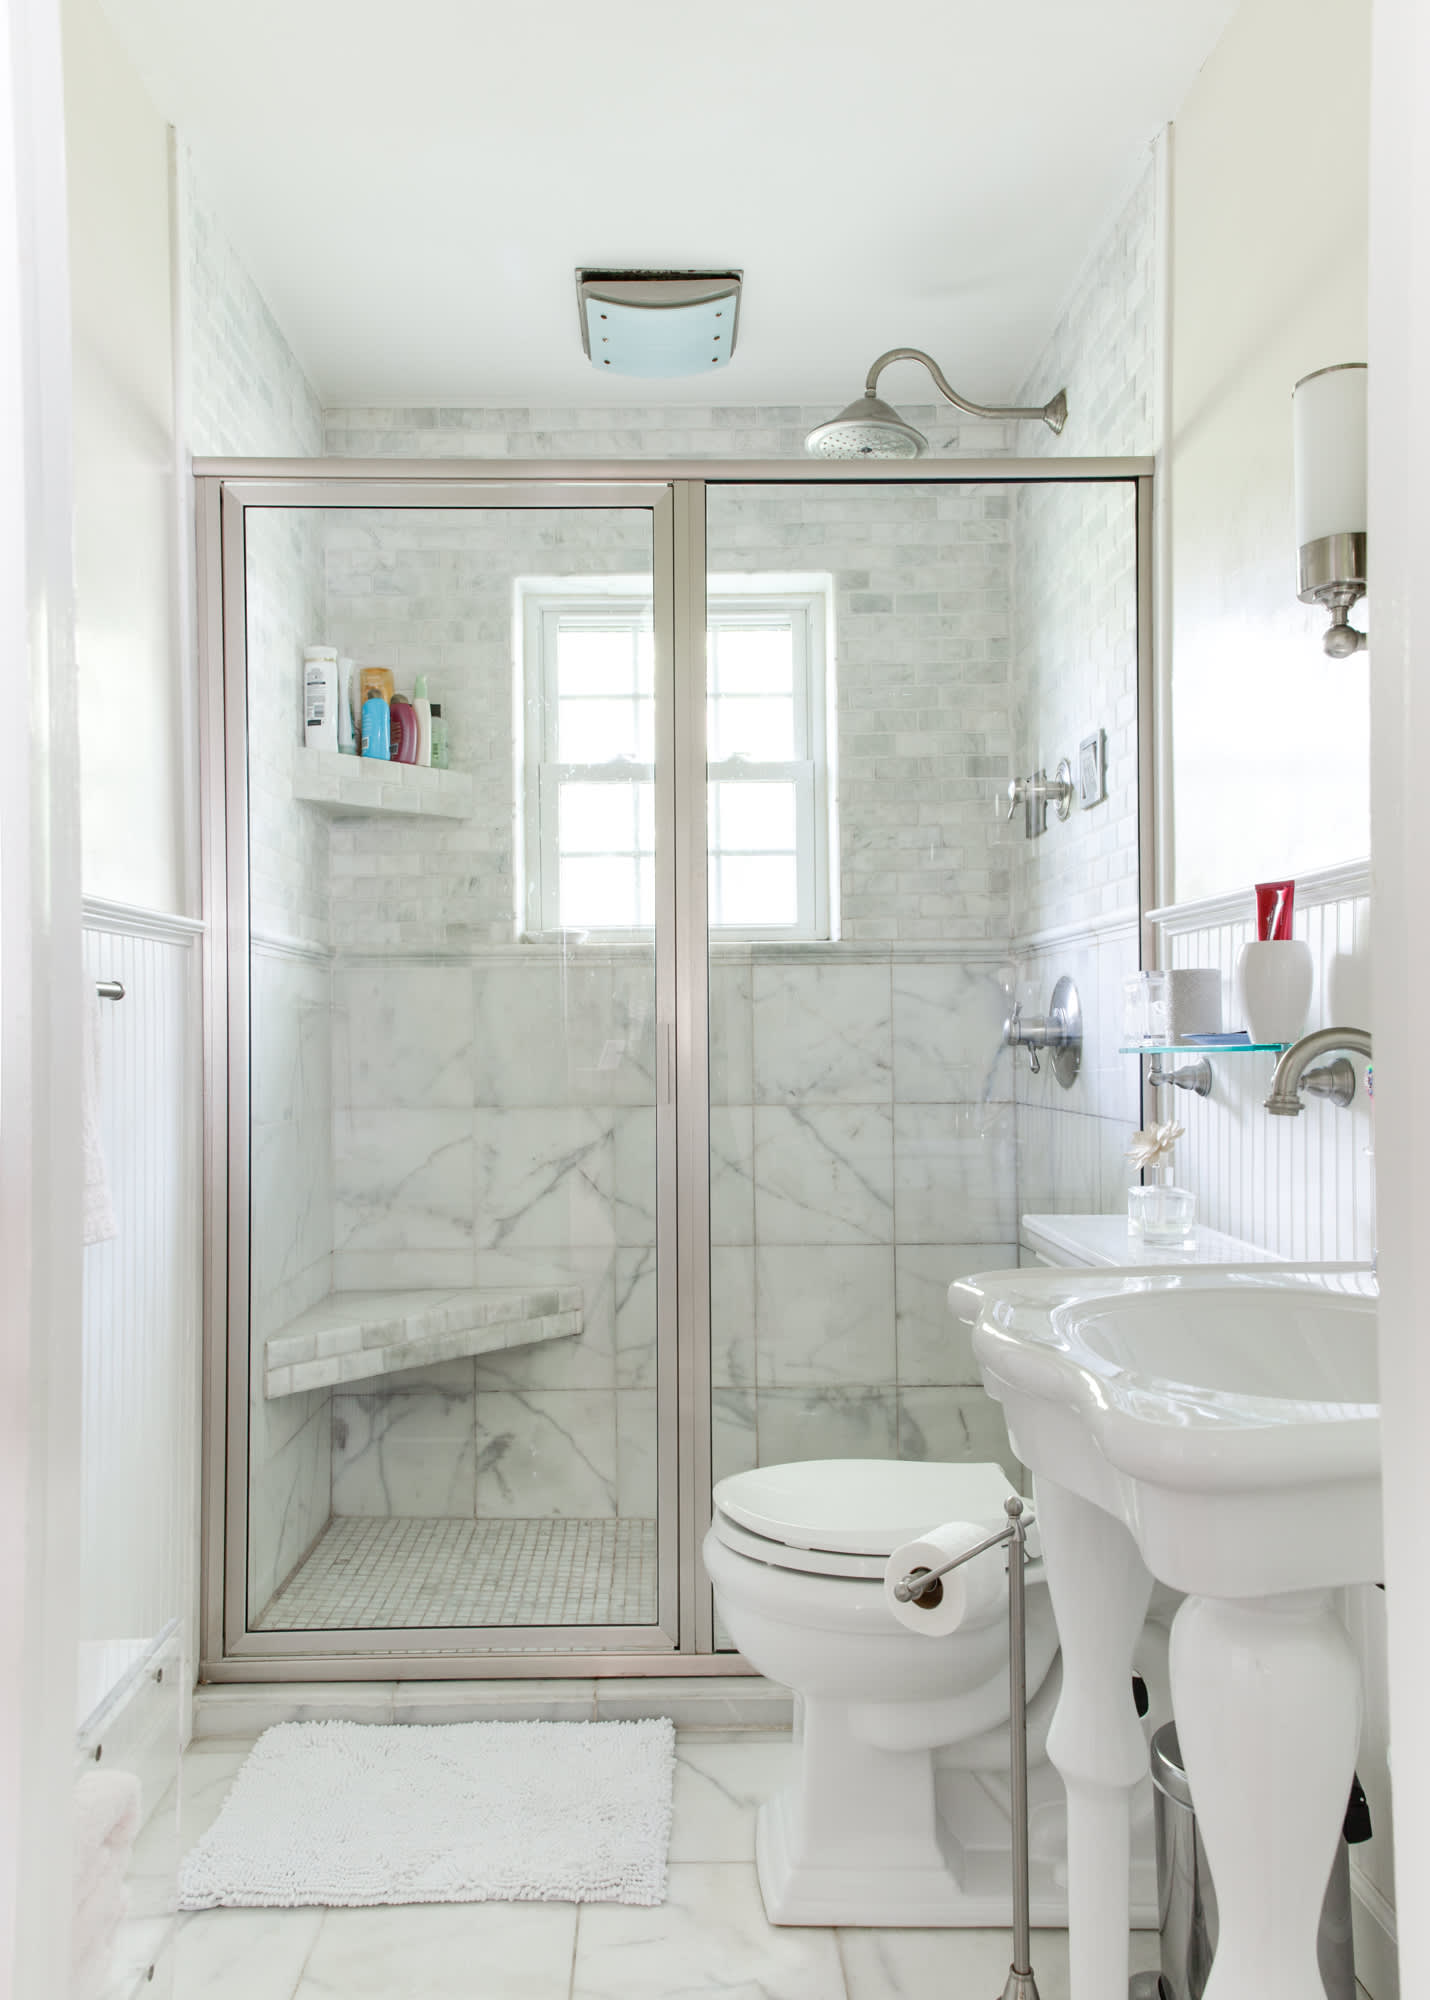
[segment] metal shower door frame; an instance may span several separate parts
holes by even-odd
[[[204,1678],[213,1682],[726,1674],[750,1671],[737,1654],[714,1652],[713,1603],[699,1557],[711,1510],[710,1157],[705,767],[706,497],[710,485],[824,486],[1119,483],[1135,487],[1142,905],[1146,909],[1158,859],[1154,777],[1169,728],[1165,662],[1154,657],[1152,460],[1051,458],[882,462],[718,461],[201,460],[195,461],[205,946],[205,1310],[201,1649]],[[653,511],[657,673],[669,695],[658,721],[657,1138],[658,1390],[661,1627],[460,1628],[329,1633],[252,1633],[246,1625],[248,1460],[249,936],[246,786],[244,511],[249,507],[648,507]]]

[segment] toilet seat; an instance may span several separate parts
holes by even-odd
[[[952,1464],[875,1460],[823,1460],[759,1468],[725,1478],[714,1488],[713,1530],[719,1540],[739,1554],[776,1567],[817,1575],[881,1582],[889,1554],[949,1519],[966,1521],[994,1532],[1005,1523],[1004,1502],[1015,1490],[995,1464]]]

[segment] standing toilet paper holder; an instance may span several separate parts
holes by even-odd
[[[1016,1496],[1006,1499],[1007,1527],[935,1568],[912,1570],[892,1587],[895,1599],[933,1609],[943,1598],[941,1579],[948,1573],[1001,1545],[1009,1545],[1008,1596],[1010,1719],[1010,1777],[1012,1832],[1012,1868],[1013,1958],[1001,2000],[1040,2000],[1031,1960],[1029,1825],[1026,1696],[1027,1683],[1025,1597],[1026,1533],[1034,1517],[1024,1513],[1024,1502]]]

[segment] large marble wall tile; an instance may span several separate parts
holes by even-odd
[[[1024,1473],[1010,1447],[1001,1407],[980,1389],[928,1387],[898,1391],[898,1457],[950,1463],[999,1463],[1016,1486],[1021,1486]]]
[[[751,1247],[716,1247],[711,1252],[712,1381],[719,1387],[747,1387],[755,1381],[756,1356],[755,1253]]]
[[[755,1158],[758,1239],[762,1244],[887,1243],[894,1239],[893,1118],[885,1106],[756,1107]]]
[[[583,1328],[579,1335],[525,1347],[518,1346],[475,1357],[478,1389],[614,1389],[616,1382],[616,1253],[604,1248],[570,1250],[548,1256],[538,1271],[521,1269],[526,1261],[484,1253],[479,1260],[479,1283],[496,1285],[520,1283],[534,1276],[542,1282],[579,1285],[583,1300]]]
[[[627,1108],[613,1112],[614,1224],[617,1241],[624,1245],[653,1245],[656,1239],[657,1217],[657,1148],[656,1115],[654,1108]]]
[[[475,1507],[474,1385],[471,1361],[457,1361],[418,1371],[404,1371],[402,1388],[384,1386],[362,1394],[336,1393],[333,1398],[333,1510],[336,1515],[472,1517]],[[429,1378],[424,1386],[415,1386],[422,1376]]]
[[[251,954],[251,1012],[250,1023],[251,1115],[256,1122],[303,1120],[305,1116],[326,1116],[331,1099],[331,1045],[334,1022],[332,975],[325,965],[297,962],[256,950]]]
[[[759,1462],[756,1399],[753,1390],[716,1388],[712,1395],[712,1472],[714,1481],[751,1469]]]
[[[894,1150],[898,1241],[905,1244],[962,1241],[1008,1242],[1016,1239],[1013,1106],[1004,1105],[896,1105],[894,1112]]]
[[[1000,1268],[1018,1268],[1017,1242],[943,1246],[900,1246],[895,1253],[896,1285],[897,1378],[901,1386],[974,1386],[981,1380],[973,1354],[971,1332],[954,1318],[947,1301],[948,1287],[957,1278]]]
[[[1099,1118],[1096,1123],[1099,1161],[1099,1182],[1098,1213],[1125,1214],[1127,1188],[1140,1182],[1140,1173],[1125,1156],[1134,1126],[1127,1118]]]
[[[1012,1006],[1012,967],[949,960],[923,963],[895,963],[892,975],[894,1098],[901,1103],[929,1103],[1006,1101],[1013,1096],[1013,1053],[1002,1045],[1002,1026]]]
[[[759,1248],[756,1253],[756,1306],[758,1337],[758,1380],[761,1388],[843,1384],[884,1384],[895,1379],[895,1268],[893,1247]]]
[[[750,1104],[753,1096],[753,1036],[752,1013],[753,968],[748,961],[715,960],[709,968],[709,1046],[710,1096],[712,1104]]]
[[[710,1119],[711,1241],[720,1245],[749,1245],[754,1239],[755,1222],[754,1114],[749,1107],[711,1107]]]
[[[480,1249],[510,1250],[543,1247],[614,1246],[612,1128],[610,1114],[596,1109],[479,1110],[476,1115],[475,1180],[476,1241]]]
[[[648,1389],[621,1390],[616,1394],[617,1489],[618,1511],[621,1517],[652,1519],[657,1515],[658,1440],[656,1391]]]
[[[265,1333],[281,1322],[282,1301],[300,1279],[331,1256],[333,1189],[329,1116],[324,1106],[323,1116],[255,1123],[250,1127],[251,1219],[250,1258],[252,1305],[255,1324]]]
[[[890,1100],[892,1071],[890,975],[886,964],[755,965],[753,997],[755,1102],[770,1104],[855,1103],[887,1104]]]
[[[1035,1105],[1019,1105],[1016,1110],[1020,1213],[1096,1212],[1101,1205],[1103,1120]]]
[[[334,975],[334,1097],[337,1104],[365,1108],[469,1108],[474,1102],[474,975],[468,967],[386,966],[341,968]]]
[[[476,975],[474,1078],[477,1104],[499,1107],[634,1104],[654,1101],[654,963],[651,955],[635,952],[626,957],[537,957],[532,960],[479,965]]]
[[[1095,1105],[1098,1115],[1124,1122],[1129,1133],[1141,1125],[1142,1063],[1138,1057],[1121,1054],[1122,1034],[1123,982],[1139,970],[1140,942],[1135,925],[1124,932],[1111,933],[1097,940],[1097,1001],[1090,1048],[1084,1055],[1094,1063],[1097,1074]]]
[[[652,1388],[657,1381],[657,1261],[654,1247],[624,1248],[616,1252],[613,1268],[617,1387],[623,1389]]]
[[[339,1291],[418,1288],[461,1289],[477,1284],[475,1250],[370,1250],[350,1248],[336,1251],[332,1258],[332,1289]]]
[[[835,1387],[820,1389],[760,1389],[758,1425],[759,1463],[765,1465],[824,1458],[888,1458],[896,1455],[896,1392],[890,1388]]]
[[[331,1516],[331,1438],[329,1397],[314,1397],[310,1420],[280,1448],[252,1468],[249,1487],[249,1531],[248,1592],[250,1620],[259,1617],[273,1594],[309,1552]]]
[[[335,1119],[335,1246],[341,1249],[458,1250],[471,1246],[473,1231],[473,1113],[461,1110],[423,1109],[339,1110]]]
[[[477,1398],[477,1510],[479,1517],[515,1518],[557,1516],[612,1519],[618,1510],[614,1391],[540,1391],[524,1393],[479,1391]]]

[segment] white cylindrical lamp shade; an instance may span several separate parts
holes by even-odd
[[[1330,536],[1365,533],[1367,522],[1367,471],[1366,364],[1343,364],[1322,369],[1299,380],[1293,392],[1296,545],[1299,549]]]

